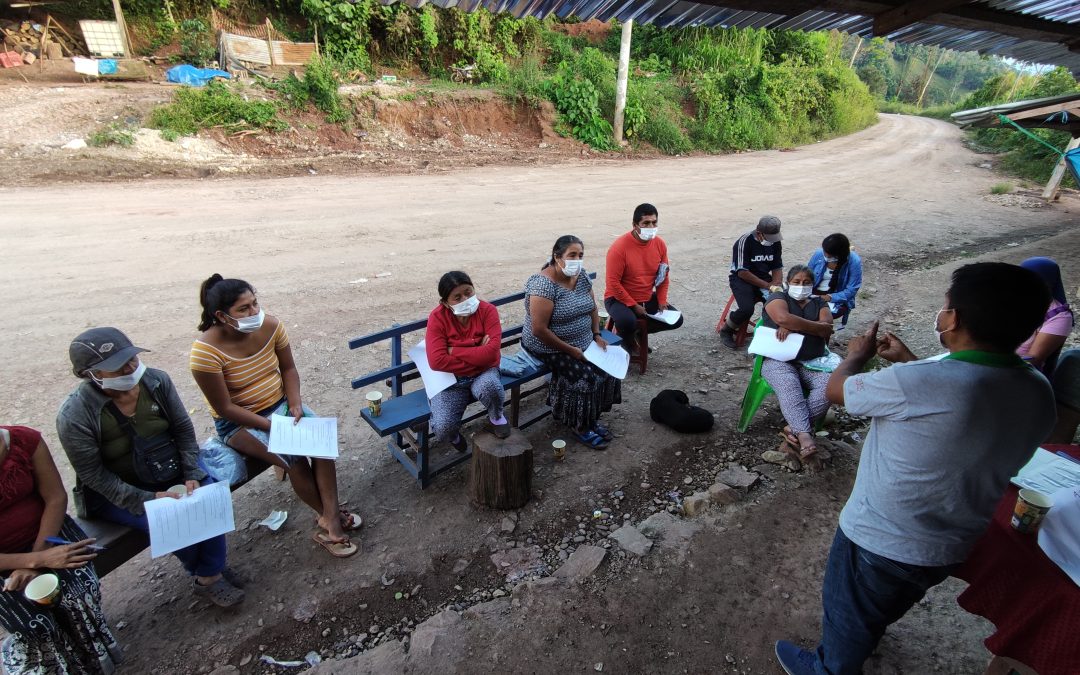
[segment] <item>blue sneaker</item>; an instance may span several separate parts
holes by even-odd
[[[803,649],[788,641],[780,640],[775,643],[775,653],[778,661],[788,675],[815,675],[815,666],[817,662],[817,657],[815,653]]]

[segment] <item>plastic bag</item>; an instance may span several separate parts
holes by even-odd
[[[216,69],[209,69],[197,68],[188,64],[182,64],[173,67],[166,71],[166,80],[169,82],[198,87],[204,86],[210,81],[216,78],[230,79],[231,75],[227,72]]]
[[[203,470],[219,482],[228,482],[231,488],[247,480],[247,468],[242,456],[236,451],[225,444],[216,436],[212,436],[205,441],[200,448],[198,463]]]

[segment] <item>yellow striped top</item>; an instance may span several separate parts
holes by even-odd
[[[201,340],[196,340],[192,347],[190,357],[190,370],[195,371],[222,374],[233,403],[253,412],[260,412],[280,401],[284,396],[284,388],[276,351],[287,346],[289,342],[283,323],[279,322],[272,336],[260,350],[251,356],[240,358],[232,356]],[[221,416],[210,406],[212,415],[217,418]]]

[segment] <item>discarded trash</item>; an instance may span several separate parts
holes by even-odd
[[[395,600],[401,600],[403,597],[403,593],[401,592],[396,592],[394,598],[395,596]]]
[[[376,278],[384,278],[392,276],[392,272],[380,272],[375,275]]]
[[[321,656],[316,652],[312,651],[305,655],[304,660],[300,661],[280,661],[268,655],[264,654],[260,656],[260,661],[269,665],[274,665],[282,667],[292,667],[313,666],[321,662]]]
[[[273,531],[277,531],[283,525],[286,520],[288,515],[286,511],[273,510],[267,518],[260,522],[259,525],[265,526]]]
[[[594,510],[592,514],[595,519],[603,518],[604,514],[601,510]]]
[[[365,278],[360,278],[347,282],[350,284],[356,284],[367,283],[369,279]]]
[[[197,68],[188,64],[180,64],[166,71],[166,78],[168,82],[200,87],[205,85],[210,81],[216,78],[230,79],[231,75],[227,72],[216,69],[209,69]]]
[[[397,75],[381,75],[381,81],[385,83],[397,83]]]

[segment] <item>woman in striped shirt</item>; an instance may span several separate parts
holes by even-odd
[[[335,461],[271,453],[267,447],[271,414],[290,415],[297,421],[306,414],[314,414],[301,403],[299,377],[283,323],[260,308],[254,289],[247,282],[214,274],[202,284],[200,295],[202,314],[198,329],[204,332],[191,349],[190,368],[211,409],[217,433],[222,441],[242,454],[256,458],[286,471],[298,496],[316,511],[318,528],[312,538],[335,557],[349,557],[358,551],[345,532],[359,529],[362,523],[358,515],[339,509]]]

